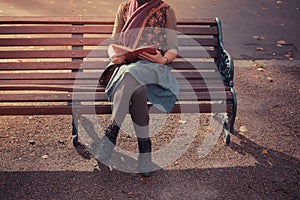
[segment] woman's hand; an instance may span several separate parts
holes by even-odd
[[[110,46],[109,44],[108,48],[108,52],[109,58],[113,63],[118,64],[122,64],[124,62],[125,58],[126,57],[122,54],[116,54],[111,44]]]
[[[147,60],[153,62],[164,65],[165,64],[167,64],[168,60],[169,59],[165,59],[167,58],[163,57],[161,53],[157,50],[157,53],[155,55],[144,52],[143,53],[139,55],[139,58],[143,60]]]

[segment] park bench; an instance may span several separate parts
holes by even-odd
[[[82,114],[111,114],[111,105],[108,101],[104,92],[105,88],[99,84],[99,77],[109,62],[107,58],[106,41],[110,36],[113,28],[113,18],[95,17],[14,17],[0,16],[0,116],[17,115],[72,115],[72,124],[73,144],[78,146],[77,121]],[[223,135],[227,145],[230,141],[230,132],[233,133],[237,104],[235,92],[233,86],[233,79],[234,71],[233,62],[230,56],[225,50],[223,45],[221,24],[219,18],[178,19],[179,56],[170,66],[180,85],[180,97],[171,113],[193,113],[197,112],[206,113],[227,113],[228,119],[224,123]],[[194,110],[195,106],[200,110]]]

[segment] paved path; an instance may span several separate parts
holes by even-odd
[[[246,0],[189,0],[185,1],[179,0],[168,0],[169,3],[176,8],[178,17],[220,17],[223,24],[223,28],[225,47],[231,54],[235,60],[270,59],[288,60],[285,56],[289,51],[293,51],[293,57],[298,60],[300,56],[297,51],[300,47],[300,40],[298,36],[300,29],[297,22],[300,18],[300,0],[285,0],[281,1],[269,0],[252,1]],[[75,15],[96,16],[94,15],[113,16],[119,4],[122,0],[106,1],[102,0],[71,0],[67,1],[51,0],[47,1],[41,0],[14,0],[14,1],[0,0],[0,15],[23,16],[29,15],[66,16]],[[282,47],[277,47],[276,42],[280,40],[284,40],[287,44]],[[263,48],[265,51],[256,51],[256,48]],[[254,36],[258,36],[261,40],[254,39]]]

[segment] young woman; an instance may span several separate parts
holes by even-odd
[[[127,47],[134,48],[150,45],[155,45],[157,49],[156,54],[142,53],[137,61],[130,63],[125,63],[125,56],[113,52],[109,52],[109,57],[114,64],[122,65],[109,82],[106,88],[106,93],[108,97],[113,103],[112,114],[110,124],[107,128],[101,144],[94,157],[100,161],[107,160],[112,154],[120,127],[127,113],[130,113],[138,140],[139,153],[138,160],[138,170],[144,176],[151,176],[151,144],[148,126],[149,124],[149,113],[147,105],[147,99],[151,102],[153,106],[162,111],[167,112],[171,111],[177,98],[179,91],[178,83],[172,74],[168,65],[171,62],[176,58],[178,44],[176,31],[176,19],[174,10],[167,4],[160,0],[131,0],[121,4],[116,14],[115,22],[112,37],[114,42]]]

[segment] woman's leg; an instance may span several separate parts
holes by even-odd
[[[136,134],[138,138],[138,146],[139,150],[138,163],[138,170],[143,176],[147,177],[151,176],[152,167],[151,166],[151,142],[149,132],[149,113],[147,105],[147,90],[145,86],[141,86],[137,89],[136,89],[132,96],[131,100],[131,104],[129,110],[133,123]]]
[[[129,111],[129,107],[132,96],[135,92],[140,86],[140,84],[131,74],[127,73],[124,76],[124,77],[116,89],[113,96],[113,106],[112,111],[111,122],[114,122],[120,127],[126,115]]]
[[[135,89],[139,87],[140,85],[133,76],[128,73],[127,72],[124,76],[124,77],[116,89],[114,93],[113,100],[113,108],[112,115],[109,126],[107,128],[105,132],[105,136],[104,136],[100,145],[100,146],[95,153],[95,158],[98,160],[103,161],[108,159],[111,155],[116,144],[116,141],[120,127],[125,117],[129,110],[129,106],[132,94],[134,93]]]
[[[141,140],[145,139],[146,140],[150,137],[148,128],[149,122],[149,113],[147,105],[147,90],[145,86],[141,86],[135,90],[131,98],[131,104],[129,108],[129,112],[131,116],[133,122],[134,128],[138,138]]]

